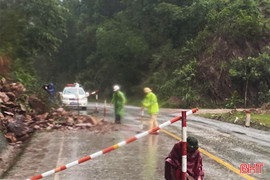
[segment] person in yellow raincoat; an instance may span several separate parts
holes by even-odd
[[[116,123],[120,124],[121,122],[121,118],[124,114],[124,106],[126,102],[126,99],[124,93],[120,91],[120,87],[117,85],[116,84],[113,88],[113,92],[114,91],[111,103],[114,105],[115,119],[115,123]]]
[[[144,88],[144,92],[146,95],[142,102],[142,110],[145,106],[146,107],[150,116],[149,123],[149,130],[153,128],[158,126],[157,120],[157,116],[159,111],[159,107],[156,95],[154,94],[150,88],[146,87]],[[158,132],[157,132],[153,134],[158,134]]]

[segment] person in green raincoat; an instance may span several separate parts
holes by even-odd
[[[115,119],[115,123],[116,123],[120,124],[121,122],[121,118],[124,114],[124,106],[126,102],[126,99],[124,93],[120,91],[120,87],[117,85],[116,84],[113,88],[113,92],[114,91],[111,103],[114,105]]]
[[[145,106],[146,107],[150,116],[149,123],[149,130],[158,126],[157,119],[157,115],[159,111],[159,107],[156,95],[154,94],[150,88],[146,87],[144,88],[144,92],[146,95],[142,102],[142,110]],[[156,134],[158,134],[158,132],[153,133]]]

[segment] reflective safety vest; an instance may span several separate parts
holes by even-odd
[[[156,95],[152,92],[149,92],[149,94],[148,92],[142,102],[142,105],[147,108],[148,112],[150,115],[154,114],[158,114],[159,110],[159,107]]]

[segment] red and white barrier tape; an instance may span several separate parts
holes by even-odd
[[[96,90],[92,92],[88,95],[91,96],[95,94],[96,96],[96,106],[94,112],[98,112],[98,90]]]
[[[187,134],[186,117],[187,113],[186,111],[182,111],[182,180],[185,180],[186,179],[187,167]]]
[[[76,165],[80,164],[86,161],[90,160],[107,153],[118,148],[130,143],[147,135],[151,134],[151,133],[163,128],[181,119],[183,117],[179,116],[177,117],[161,124],[157,127],[153,128],[152,129],[138,134],[126,140],[114,145],[102,150],[90,155],[80,159],[54,169],[38,175],[26,180],[33,180],[40,179],[42,178],[53,174],[69,168]],[[198,108],[196,108],[186,112],[186,115],[190,115],[198,110]]]
[[[89,94],[90,96],[96,94],[98,94],[98,90],[96,90],[94,91]]]
[[[96,96],[95,95],[96,101],[95,108],[94,112],[98,112],[98,90],[96,90],[92,92],[88,95],[90,96],[95,94]]]
[[[98,112],[98,94],[96,94],[96,105],[95,112]]]

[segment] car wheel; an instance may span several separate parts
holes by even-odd
[[[87,107],[82,107],[82,110],[87,110]]]

